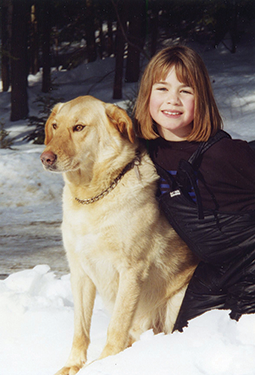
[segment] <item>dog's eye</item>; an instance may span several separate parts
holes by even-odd
[[[54,123],[53,122],[52,127],[55,131],[57,129],[57,125],[58,124]]]
[[[83,130],[85,126],[83,125],[77,124],[79,125],[74,126],[73,129],[74,132],[79,132]]]

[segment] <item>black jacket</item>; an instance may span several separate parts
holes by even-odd
[[[221,205],[217,205],[217,201],[207,208],[203,208],[203,202],[215,198],[212,191],[202,200],[202,217],[194,208],[198,202],[194,203],[184,194],[175,196],[174,199],[169,199],[169,192],[167,191],[159,196],[159,203],[174,228],[197,256],[201,260],[191,280],[187,290],[174,329],[182,330],[189,320],[211,309],[231,309],[231,318],[238,320],[243,313],[255,313],[255,212],[253,208],[255,204],[255,170],[254,165],[242,166],[243,159],[237,166],[234,162],[231,168],[231,159],[223,163],[230,163],[230,169],[237,170],[234,175],[239,177],[238,181],[231,181],[231,174],[226,170],[226,174],[230,180],[228,185],[234,190],[234,186],[243,183],[247,190],[247,184],[245,180],[247,178],[246,169],[251,168],[248,172],[253,177],[249,179],[249,187],[244,195],[239,187],[236,192],[239,192],[237,206],[238,210],[231,212],[225,212],[219,209]],[[213,162],[213,152],[229,145],[231,150],[231,140],[222,139],[218,141],[217,147],[214,146],[202,156],[209,165]],[[164,187],[168,178],[159,166],[158,172],[164,180]],[[199,173],[204,161],[200,161],[196,166]],[[229,206],[234,206],[234,197],[230,195]],[[216,196],[221,200],[221,190],[216,188]],[[158,159],[152,151],[152,159]],[[255,156],[251,150],[252,163]],[[242,142],[237,146],[242,148]],[[200,182],[199,194],[202,186]],[[240,171],[244,170],[242,177]],[[246,143],[243,148],[248,148]],[[180,169],[180,163],[178,170],[177,177]],[[172,185],[170,180],[168,185]]]

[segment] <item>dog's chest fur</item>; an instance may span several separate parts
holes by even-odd
[[[126,198],[122,196],[123,206],[129,209],[124,209],[120,207],[121,201],[115,198],[115,191],[110,195],[103,198],[100,202],[96,202],[89,205],[79,205],[75,202],[74,197],[70,197],[70,191],[66,188],[63,195],[63,209],[64,213],[63,217],[62,230],[63,239],[67,254],[68,259],[75,257],[86,273],[91,279],[102,296],[108,295],[106,298],[108,302],[113,299],[113,295],[117,293],[119,274],[124,262],[130,259],[132,249],[129,244],[129,239],[132,240],[132,229],[133,225],[132,214],[132,208],[125,202]],[[116,192],[118,197],[118,190],[123,188],[117,185]]]

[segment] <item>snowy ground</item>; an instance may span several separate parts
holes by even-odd
[[[0,149],[0,274],[2,278],[0,285],[0,374],[11,375],[53,375],[65,362],[71,345],[73,322],[73,306],[67,265],[64,256],[59,228],[61,220],[61,193],[63,184],[61,176],[45,172],[41,166],[39,157],[44,147],[23,142],[22,138],[28,129],[24,122],[9,123],[10,93],[0,92],[0,120],[15,139],[13,149]],[[212,311],[190,322],[189,328],[182,333],[176,333],[166,336],[162,334],[155,336],[149,331],[142,336],[141,340],[119,355],[95,362],[82,370],[79,374],[102,375],[188,375],[254,375],[255,363],[255,315],[243,316],[238,323],[229,319],[227,311]],[[217,50],[193,45],[203,57],[210,72],[217,101],[225,122],[225,128],[233,137],[248,140],[255,140],[255,100],[254,41],[247,39],[247,44],[237,49],[237,53],[233,55],[222,46]],[[112,91],[114,60],[110,59],[87,65],[83,65],[72,71],[58,71],[53,74],[58,88],[52,95],[68,100],[80,95],[90,94],[108,102],[112,102]],[[93,316],[89,361],[96,359],[104,345],[107,326],[109,318],[98,295]],[[29,78],[29,95],[31,115],[36,114],[39,110],[33,102],[41,88],[41,74]],[[124,85],[124,97],[132,96],[134,85]]]

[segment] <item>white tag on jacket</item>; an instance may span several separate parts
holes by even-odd
[[[172,192],[170,192],[170,196],[171,198],[176,196],[181,195],[181,194],[180,190],[176,190]]]

